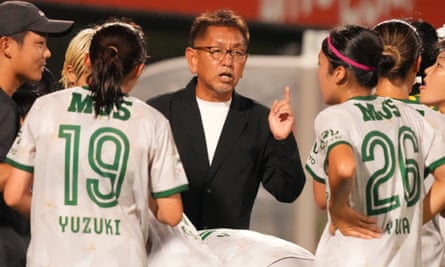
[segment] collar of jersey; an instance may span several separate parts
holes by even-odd
[[[88,85],[84,85],[80,87],[84,89],[86,90],[91,91],[91,90]],[[126,94],[122,94],[125,96],[129,96],[129,94],[125,93]]]
[[[374,100],[378,97],[374,95],[366,95],[364,96],[355,96],[350,98],[349,100],[360,100],[369,101]]]

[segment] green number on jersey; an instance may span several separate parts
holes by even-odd
[[[362,153],[363,161],[375,161],[382,162],[383,166],[372,174],[369,179],[366,186],[366,195],[367,211],[368,215],[376,215],[384,213],[397,208],[400,206],[400,196],[391,194],[392,190],[385,190],[385,185],[390,182],[394,175],[395,168],[398,164],[402,176],[402,180],[404,191],[404,197],[408,206],[412,206],[417,203],[420,197],[421,181],[418,164],[415,159],[406,157],[418,152],[418,141],[413,131],[406,127],[399,128],[399,135],[398,156],[399,162],[396,162],[394,143],[385,134],[377,131],[373,131],[367,134],[362,145]],[[376,155],[380,155],[383,154],[383,159],[376,159]]]
[[[63,138],[66,140],[65,147],[65,167],[64,171],[65,175],[65,205],[77,205],[78,179],[78,154],[79,144],[80,130],[80,126],[72,125],[61,125],[59,129],[59,138]]]
[[[97,130],[93,133],[88,143],[88,162],[91,168],[99,177],[88,177],[86,180],[86,188],[89,198],[99,206],[104,208],[116,206],[121,190],[122,183],[125,176],[129,152],[129,142],[124,133],[117,129],[106,127]],[[59,137],[65,139],[65,205],[77,205],[78,197],[78,167],[80,139],[80,126],[72,125],[61,125],[59,129]],[[104,188],[110,188],[105,193]]]

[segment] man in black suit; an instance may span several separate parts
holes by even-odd
[[[289,88],[286,88],[284,100],[274,102],[270,110],[253,100],[237,94],[234,89],[242,75],[248,55],[249,32],[245,20],[229,10],[218,10],[211,13],[203,13],[194,20],[190,33],[190,43],[185,52],[189,68],[195,76],[184,89],[148,100],[147,102],[159,110],[169,119],[180,155],[189,181],[189,190],[182,194],[185,212],[197,229],[220,228],[231,228],[248,229],[253,206],[260,184],[281,202],[293,202],[301,193],[305,183],[305,178],[296,141],[292,131],[294,124],[294,117],[291,110]]]

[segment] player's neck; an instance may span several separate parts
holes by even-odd
[[[396,81],[392,81],[388,79],[384,78],[380,78],[378,82],[376,89],[376,95],[393,98],[398,99],[408,99],[410,91],[411,91],[411,86],[409,86],[402,80]]]

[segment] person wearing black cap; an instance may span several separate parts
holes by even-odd
[[[48,19],[44,13],[33,4],[22,1],[7,1],[0,4],[0,130],[0,191],[2,192],[5,184],[9,166],[4,162],[7,153],[19,129],[19,117],[17,107],[11,97],[20,85],[26,81],[39,81],[45,68],[46,60],[52,55],[46,44],[46,39],[48,35],[67,32],[73,25],[74,21]],[[29,238],[29,221],[8,207],[3,200],[3,193],[0,193],[0,266],[25,266],[25,256]]]

